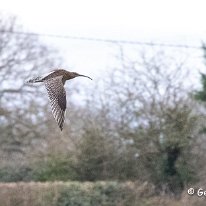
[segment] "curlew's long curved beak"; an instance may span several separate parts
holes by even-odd
[[[83,75],[79,74],[78,76],[80,76],[88,78],[91,80],[93,79],[88,76]]]

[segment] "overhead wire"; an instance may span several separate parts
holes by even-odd
[[[86,41],[90,41],[106,43],[123,44],[136,45],[149,46],[168,47],[172,48],[193,49],[202,49],[202,47],[201,46],[197,46],[182,44],[173,44],[159,43],[147,42],[141,41],[123,40],[119,40],[102,38],[98,38],[79,36],[62,35],[54,34],[40,33],[30,32],[18,31],[0,30],[0,33],[10,33],[18,35],[24,35],[37,36],[55,38],[64,39],[68,39]]]

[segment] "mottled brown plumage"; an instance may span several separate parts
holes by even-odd
[[[28,83],[44,82],[46,88],[48,93],[49,98],[51,105],[53,115],[59,126],[62,131],[63,129],[64,119],[66,107],[66,92],[64,88],[64,85],[66,81],[74,78],[79,76],[86,77],[92,80],[90,77],[76,73],[77,72],[71,72],[61,69],[57,69],[41,77],[37,77],[29,80]]]

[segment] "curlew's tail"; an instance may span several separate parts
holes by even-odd
[[[42,82],[42,77],[35,77],[37,78],[33,78],[25,82],[28,83],[33,83]]]

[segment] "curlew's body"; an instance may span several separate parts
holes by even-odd
[[[37,77],[29,80],[28,83],[44,82],[46,88],[48,93],[49,98],[51,105],[53,115],[59,126],[61,130],[63,129],[64,119],[66,107],[66,92],[64,88],[64,85],[66,81],[74,78],[79,76],[86,77],[90,79],[92,79],[90,77],[76,73],[77,72],[71,72],[61,69],[57,69],[41,77]]]

